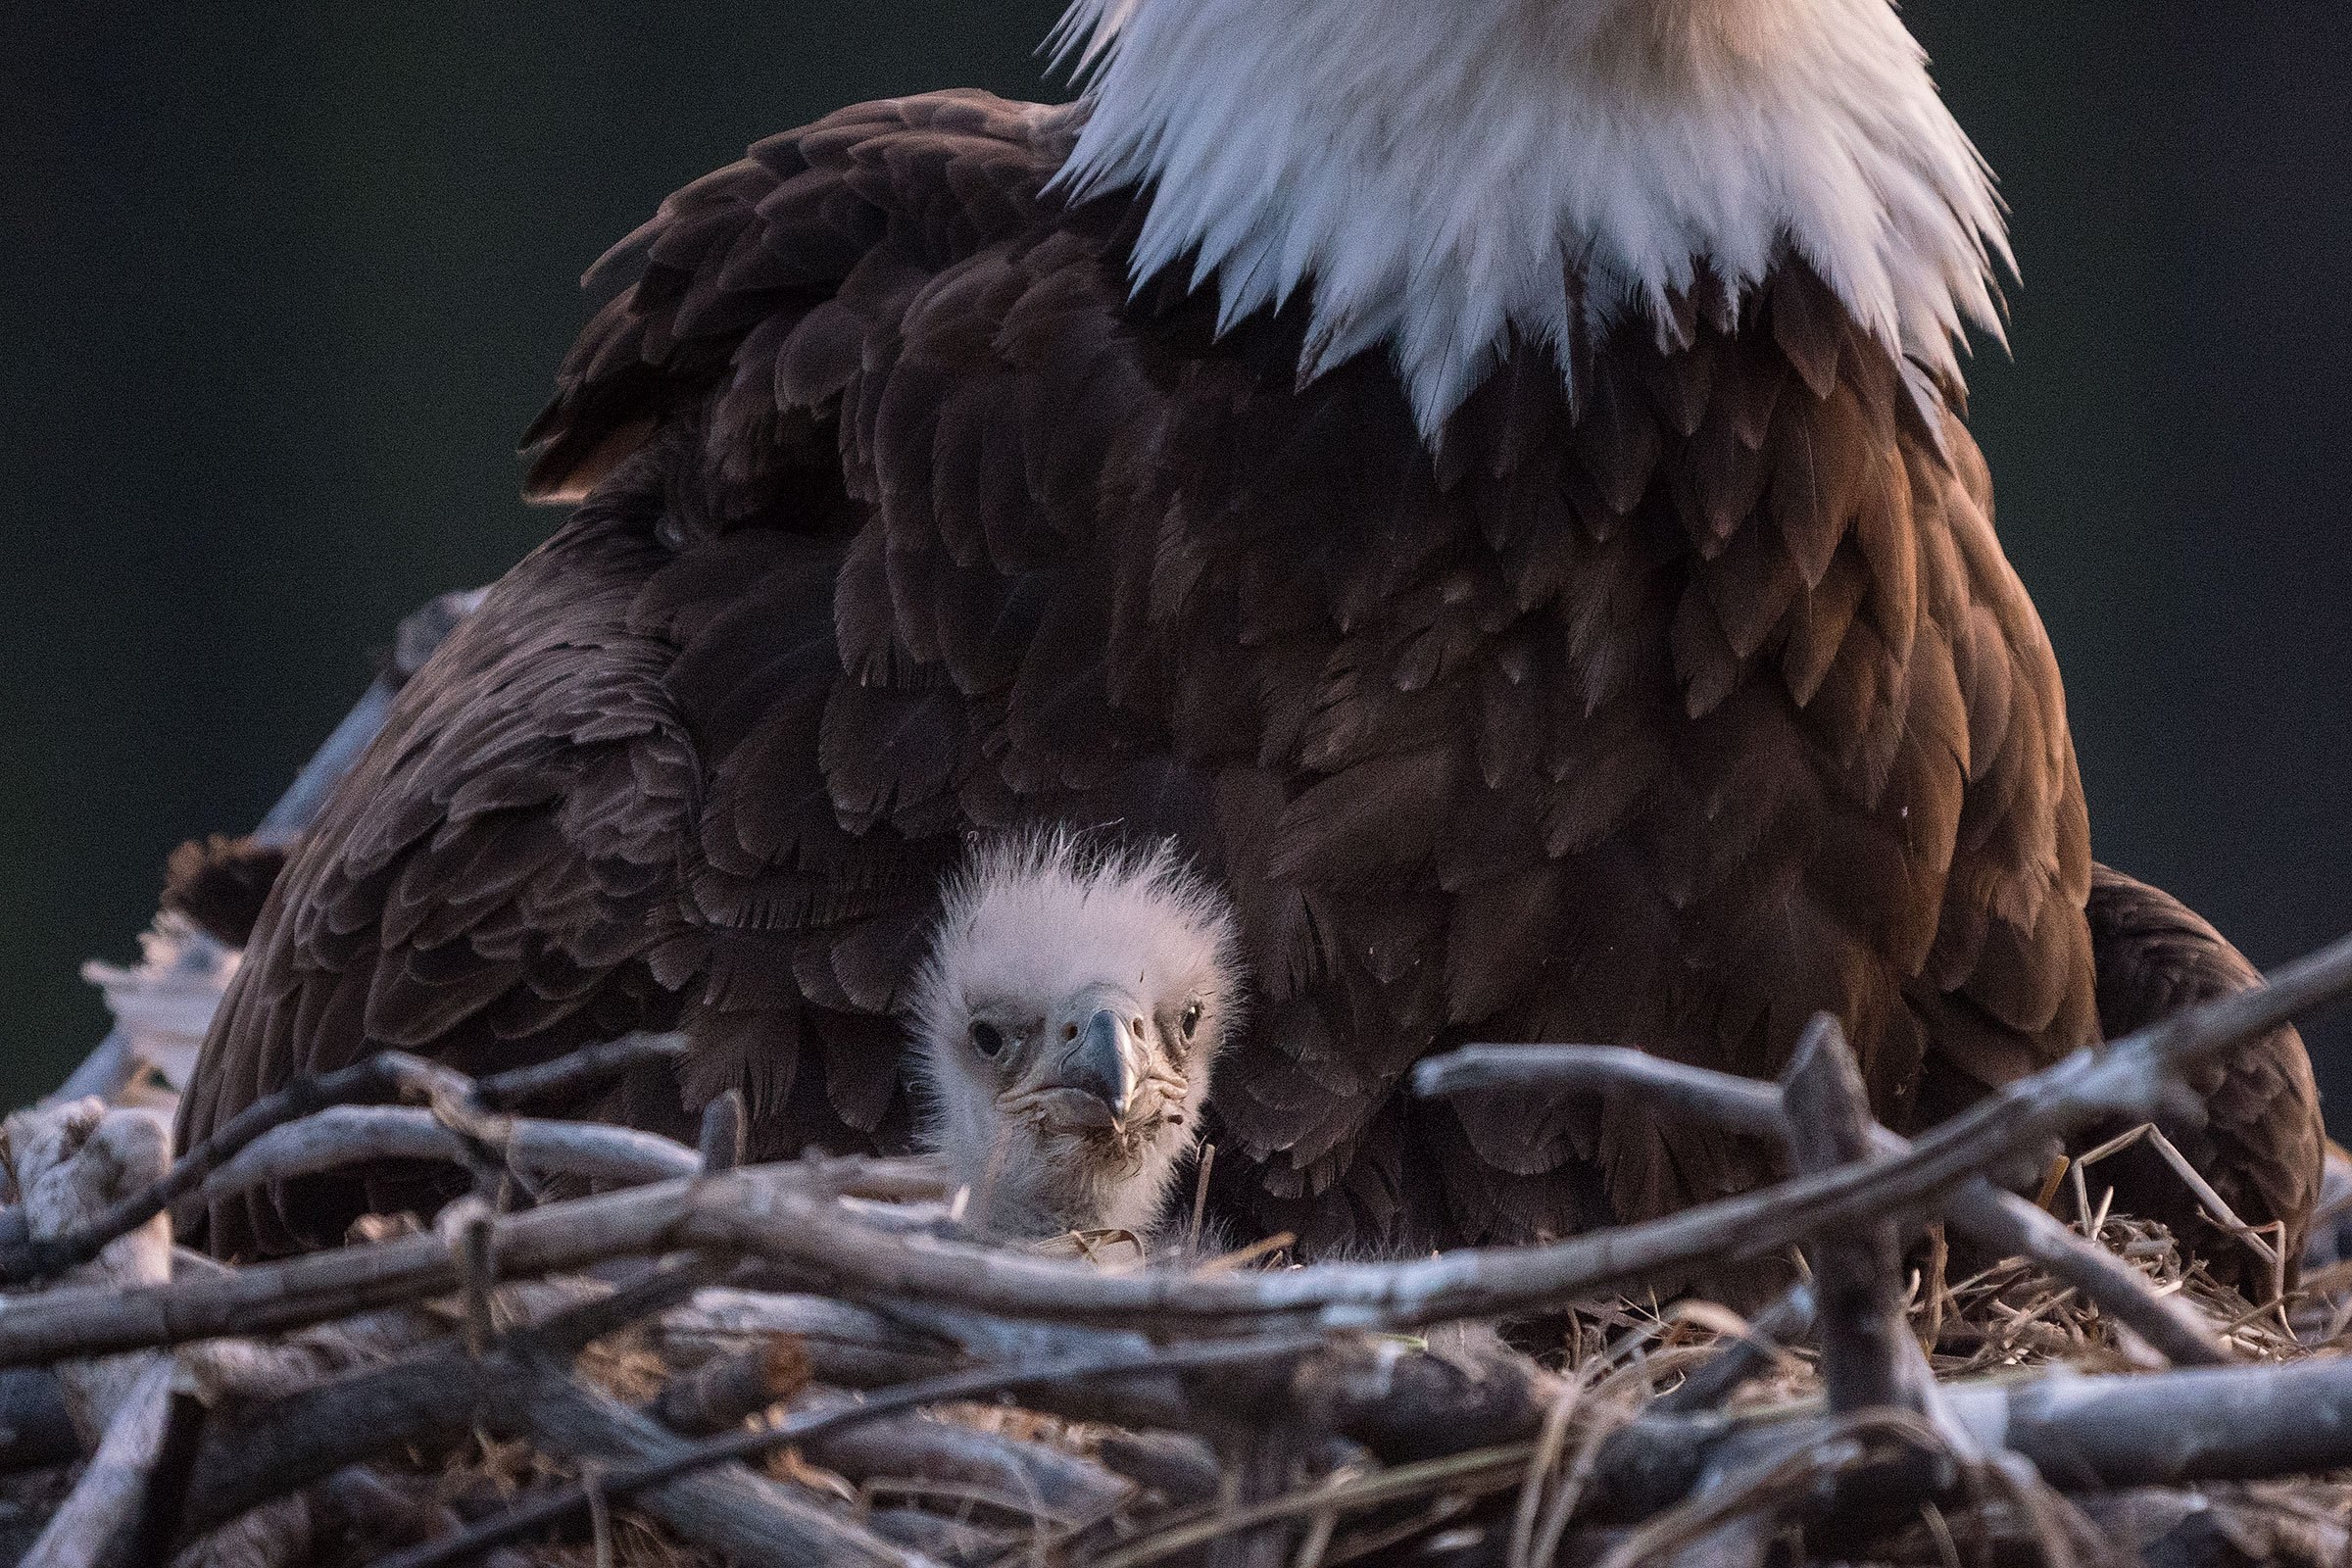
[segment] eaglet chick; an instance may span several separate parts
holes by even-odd
[[[1150,1233],[1160,1216],[1180,1168],[1199,1139],[1214,1057],[1230,1033],[1244,1000],[1232,910],[1223,895],[1187,868],[1172,843],[1138,848],[1057,830],[984,844],[949,889],[914,1006],[918,1077],[926,1088],[925,1141],[948,1158],[969,1194],[968,1217],[998,1233],[1034,1238],[1093,1229]]]

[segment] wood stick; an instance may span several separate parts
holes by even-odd
[[[716,1357],[667,1383],[648,1408],[648,1413],[669,1431],[687,1438],[704,1437],[742,1425],[746,1420],[798,1396],[812,1380],[809,1355],[796,1336],[778,1334],[747,1351]]]
[[[92,1568],[109,1561],[119,1543],[136,1528],[145,1503],[148,1477],[162,1447],[170,1406],[173,1369],[169,1356],[149,1362],[119,1408],[87,1469],[21,1563],[19,1568]]]
[[[383,1052],[338,1071],[297,1079],[248,1107],[177,1160],[161,1182],[128,1197],[73,1233],[42,1240],[30,1239],[18,1209],[0,1215],[0,1284],[26,1284],[87,1261],[108,1245],[192,1194],[220,1197],[267,1179],[280,1160],[292,1175],[377,1156],[362,1148],[348,1159],[333,1157],[338,1127],[351,1136],[368,1126],[373,1136],[412,1146],[431,1145],[420,1157],[464,1159],[473,1141],[495,1140],[508,1124],[484,1121],[497,1107],[583,1087],[649,1060],[673,1058],[684,1050],[681,1036],[633,1036],[571,1054],[557,1060],[475,1081],[406,1052]],[[639,1179],[687,1173],[666,1152],[681,1147],[638,1132],[616,1139],[586,1129],[566,1133],[541,1122],[522,1132],[550,1157],[597,1163],[609,1158],[645,1173]],[[436,1140],[416,1131],[414,1117],[334,1121],[299,1135],[287,1129],[336,1108],[373,1105],[400,1099],[432,1101],[445,1136]],[[249,1153],[253,1159],[233,1178],[227,1172]]]
[[[1781,1348],[1811,1334],[1817,1313],[1812,1286],[1800,1283],[1752,1318],[1745,1331],[1690,1372],[1679,1385],[1650,1402],[1649,1410],[1669,1414],[1693,1414],[1718,1408],[1743,1384],[1773,1365]]]
[[[98,1345],[120,1349],[174,1345],[226,1335],[262,1335],[446,1294],[461,1283],[447,1244],[436,1235],[417,1235],[366,1247],[311,1254],[137,1292],[67,1288],[26,1298],[0,1316],[0,1366],[44,1364]],[[892,1161],[836,1160],[769,1166],[589,1197],[497,1218],[492,1224],[492,1265],[501,1280],[526,1279],[671,1250],[685,1217],[704,1204],[741,1203],[770,1186],[811,1187],[827,1199],[855,1189],[891,1195],[933,1190],[924,1168]],[[907,1239],[854,1227],[876,1245],[905,1246]],[[736,1250],[725,1241],[685,1244]],[[1092,1272],[1083,1265],[1064,1266],[1075,1277]]]
[[[1076,1322],[1240,1327],[1269,1319],[1313,1320],[1340,1327],[1382,1327],[1506,1315],[1633,1286],[1702,1262],[1740,1262],[1771,1254],[1808,1235],[1921,1206],[1970,1175],[1962,1162],[2002,1138],[2004,1129],[1970,1126],[1962,1139],[1922,1146],[1910,1155],[1789,1182],[1660,1219],[1534,1249],[1467,1250],[1406,1263],[1323,1265],[1276,1274],[1189,1275],[1152,1269],[1119,1274],[923,1236],[889,1233],[847,1214],[797,1166],[774,1166],[606,1194],[500,1217],[492,1223],[492,1257],[499,1279],[526,1278],[685,1246],[760,1255],[832,1294],[868,1300],[924,1299],[1004,1315]],[[449,1292],[459,1281],[447,1248],[431,1236],[254,1266],[219,1280],[196,1279],[137,1292],[54,1290],[0,1315],[0,1367],[287,1328]]]
[[[336,1106],[270,1130],[206,1179],[195,1196],[200,1201],[215,1201],[271,1182],[380,1160],[401,1159],[466,1162],[477,1150],[429,1111],[412,1106]],[[496,1148],[509,1163],[541,1174],[577,1176],[619,1186],[689,1176],[702,1167],[693,1151],[658,1135],[599,1124],[516,1118],[499,1123]]]
[[[860,1484],[901,1478],[947,1482],[1023,1500],[1030,1515],[1067,1521],[1092,1521],[1107,1517],[1133,1494],[1133,1486],[1101,1466],[1051,1446],[915,1414],[902,1414],[869,1420],[800,1442],[796,1446],[816,1464]],[[804,1419],[857,1407],[856,1401],[844,1396],[820,1394],[802,1403],[793,1414]]]
[[[743,1348],[785,1336],[801,1344],[816,1380],[840,1387],[866,1389],[921,1380],[963,1368],[965,1361],[954,1341],[908,1329],[871,1309],[817,1297],[717,1288],[701,1291],[688,1302],[663,1314],[653,1327],[659,1341],[670,1351]]]
[[[1777,1144],[1786,1143],[1789,1129],[1781,1095],[1774,1085],[1669,1060],[1626,1047],[1576,1045],[1470,1045],[1418,1063],[1412,1074],[1413,1091],[1423,1098],[1444,1098],[1484,1091],[1540,1087],[1574,1093],[1627,1092],[1647,1107]]]
[[[492,1237],[500,1278],[527,1277],[629,1253],[704,1246],[768,1257],[851,1297],[926,1298],[1006,1315],[1147,1325],[1316,1321],[1332,1327],[1395,1327],[1525,1312],[1671,1276],[1695,1264],[1755,1261],[1814,1234],[1921,1211],[2020,1153],[2090,1119],[2176,1110],[2177,1073],[2352,987],[2352,937],[2282,969],[2271,985],[2209,1002],[2095,1053],[2086,1051],[2003,1089],[1894,1155],[1786,1182],[1663,1218],[1534,1248],[1472,1250],[1396,1264],[1331,1264],[1274,1274],[1188,1275],[1151,1269],[1120,1275],[919,1236],[885,1235],[841,1213],[830,1193],[784,1165],[590,1198],[501,1218]],[[428,1238],[249,1269],[232,1278],[131,1293],[54,1292],[0,1317],[0,1366],[297,1325],[448,1290],[456,1282],[445,1248]]]
[[[743,1094],[739,1089],[729,1088],[705,1107],[698,1138],[698,1151],[702,1169],[710,1174],[735,1169],[744,1163],[748,1151],[748,1111]]]
[[[1428,1060],[1415,1069],[1416,1090],[1438,1097],[1500,1087],[1555,1087],[1588,1094],[1614,1087],[1643,1096],[1644,1102],[1755,1136],[1785,1140],[1788,1133],[1779,1095],[1771,1085],[1655,1058],[1624,1048],[1570,1046],[1473,1046]],[[1978,1178],[1962,1185],[1947,1199],[1946,1218],[1957,1229],[1995,1256],[2025,1256],[2127,1325],[2176,1365],[2220,1365],[2236,1360],[2195,1305],[2180,1296],[2159,1296],[2132,1266],[2024,1199]],[[1874,1122],[1870,1130],[1873,1152],[1882,1158],[1908,1153],[1911,1142]]]
[[[1951,1415],[1986,1453],[2007,1449],[2029,1461],[2052,1484],[2068,1490],[2174,1486],[2323,1474],[2352,1466],[2352,1358],[2317,1358],[2296,1363],[2089,1376],[2059,1370],[2025,1380],[2000,1377],[1938,1386]],[[1817,1402],[1760,1418],[1646,1413],[1605,1441],[1589,1494],[1602,1516],[1622,1522],[1645,1517],[1681,1501],[1715,1466],[1725,1444],[1765,1441],[1773,1452],[1806,1440],[1808,1428],[1832,1425]]]
[[[658,1423],[546,1367],[514,1414],[516,1423],[543,1451],[600,1466],[597,1491],[610,1500],[630,1494],[679,1534],[754,1568],[922,1568],[927,1560],[892,1545],[844,1515],[831,1512],[808,1494],[731,1462],[680,1466],[680,1457],[696,1453],[696,1445],[663,1430]],[[631,1479],[666,1468],[669,1473],[639,1485]]]
[[[470,1096],[473,1105],[488,1112],[509,1111],[525,1104],[565,1099],[601,1086],[637,1067],[654,1062],[673,1062],[683,1057],[689,1048],[686,1037],[677,1033],[648,1034],[639,1033],[583,1048],[545,1063],[516,1068],[481,1078],[473,1084]]]
[[[534,1325],[513,1332],[478,1358],[444,1338],[422,1352],[298,1390],[267,1402],[233,1405],[216,1413],[191,1472],[188,1530],[199,1535],[269,1499],[308,1487],[338,1470],[409,1445],[431,1447],[459,1441],[477,1426],[500,1431],[535,1387],[547,1365],[575,1355],[586,1344],[665,1309],[707,1277],[700,1263],[650,1272],[625,1287],[564,1307]]]
[[[2326,1357],[2284,1365],[2088,1377],[2063,1372],[2005,1388],[1948,1386],[1953,1409],[1990,1446],[1996,1440],[2031,1460],[2052,1484],[2070,1488],[2162,1486],[2320,1474],[2352,1467],[2352,1360]]]
[[[386,1102],[410,1093],[422,1097],[454,1080],[462,1093],[466,1080],[408,1053],[384,1052],[331,1073],[295,1079],[283,1089],[255,1102],[181,1157],[161,1181],[118,1202],[82,1228],[52,1238],[34,1239],[17,1227],[0,1226],[0,1284],[23,1284],[53,1275],[94,1258],[109,1242],[139,1227],[199,1187],[208,1176],[267,1132],[334,1105]]]
[[[1827,1402],[1835,1415],[1883,1406],[1925,1412],[1932,1375],[1907,1326],[1901,1283],[1899,1236],[1891,1219],[1878,1219],[1845,1233],[1817,1235],[1808,1245]],[[1827,1013],[1816,1015],[1804,1031],[1781,1082],[1792,1161],[1800,1172],[1825,1172],[1869,1158],[1872,1145],[1866,1087],[1838,1021]]]
[[[1410,1463],[1487,1446],[1536,1437],[1561,1393],[1561,1381],[1489,1332],[1478,1331],[1461,1343],[1411,1353],[1393,1340],[1344,1340],[1303,1363],[1292,1380],[1288,1397],[1306,1430],[1344,1436],[1391,1464]]]
[[[662,1485],[700,1468],[821,1439],[831,1433],[905,1410],[1033,1388],[1181,1371],[1252,1365],[1303,1355],[1322,1343],[1319,1337],[1290,1336],[1259,1340],[1183,1347],[1143,1354],[985,1369],[889,1391],[863,1403],[793,1418],[765,1430],[723,1435],[682,1446],[673,1456],[602,1474],[599,1488],[609,1498]],[[441,1568],[466,1560],[491,1546],[525,1538],[588,1508],[590,1496],[583,1486],[559,1488],[471,1527],[464,1536],[434,1543],[382,1560],[372,1568]]]
[[[1098,1440],[1096,1457],[1103,1466],[1155,1493],[1176,1508],[1205,1504],[1216,1497],[1222,1477],[1212,1448],[1204,1441],[1189,1433],[1113,1430],[1105,1431]]]

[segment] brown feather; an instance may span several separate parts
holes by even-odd
[[[1301,302],[1228,323],[1184,275],[1126,278],[1148,193],[1070,202],[1047,186],[1070,144],[1064,116],[958,92],[844,110],[678,193],[598,271],[610,288],[529,437],[535,486],[574,486],[627,448],[569,523],[513,573],[402,695],[392,722],[287,869],[187,1098],[194,1135],[289,1078],[396,1040],[465,1064],[538,1058],[627,1028],[686,1028],[689,1061],[600,1105],[664,1127],[731,1086],[751,1099],[759,1150],[885,1147],[906,1135],[895,1004],[963,833],[1046,821],[1173,835],[1234,894],[1257,1003],[1217,1085],[1218,1202],[1242,1231],[1281,1224],[1324,1248],[1520,1240],[1648,1213],[1756,1179],[1754,1152],[1586,1103],[1415,1104],[1401,1082],[1416,1055],[1471,1038],[1616,1041],[1747,1073],[1772,1072],[1815,1007],[1845,1018],[1881,1113],[1900,1122],[2094,1039],[2087,827],[2049,645],[1991,530],[1983,465],[1954,412],[1923,414],[1900,368],[1792,255],[1744,301],[1709,277],[1677,302],[1671,344],[1641,322],[1573,344],[1575,406],[1547,347],[1517,344],[1431,446],[1382,353],[1367,353],[1300,386]],[[413,1174],[270,1193],[213,1214],[207,1244],[246,1254],[333,1239],[351,1203],[446,1190]],[[2217,1123],[2294,1100],[2285,1067],[2216,1086]],[[2242,1138],[2231,1179],[2294,1199]]]

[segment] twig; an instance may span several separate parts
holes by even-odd
[[[851,1295],[924,1298],[1004,1314],[1092,1322],[1227,1324],[1311,1319],[1336,1327],[1400,1326],[1530,1311],[1708,1263],[1751,1262],[1815,1234],[1922,1210],[2026,1150],[2087,1120],[2158,1110],[2177,1089],[2174,1074],[2352,986],[2352,938],[2285,968],[2272,985],[2210,1002],[2096,1053],[2084,1052],[2007,1087],[1894,1155],[1783,1183],[1660,1219],[1530,1249],[1473,1250],[1399,1264],[1335,1264],[1262,1275],[1187,1275],[1152,1269],[1118,1275],[925,1237],[885,1234],[842,1212],[827,1191],[791,1167],[770,1167],[611,1194],[500,1219],[494,1240],[501,1277],[530,1276],[616,1255],[688,1246],[728,1248],[802,1269]],[[58,1291],[0,1317],[0,1366],[312,1322],[448,1289],[453,1282],[445,1252],[400,1243],[243,1271],[237,1278],[117,1295]]]
[[[689,1045],[683,1034],[631,1034],[616,1040],[586,1047],[543,1064],[520,1067],[479,1079],[473,1086],[470,1099],[477,1107],[486,1112],[507,1111],[525,1104],[564,1099],[602,1085],[637,1067],[651,1063],[679,1060],[686,1053]]]
[[[662,1315],[654,1330],[664,1345],[680,1348],[761,1346],[778,1337],[789,1337],[806,1350],[814,1379],[836,1386],[862,1389],[914,1381],[961,1369],[962,1358],[953,1341],[908,1329],[873,1310],[818,1297],[719,1288],[700,1291],[692,1300]]]
[[[1004,1495],[1029,1498],[1031,1514],[1041,1510],[1064,1521],[1090,1521],[1108,1516],[1135,1491],[1131,1484],[1098,1465],[1047,1446],[913,1414],[874,1418],[824,1436],[802,1438],[797,1446],[813,1462],[852,1481],[871,1486],[891,1478],[920,1477],[924,1483],[949,1482]],[[859,1406],[842,1396],[819,1396],[795,1411],[801,1419]]]
[[[1660,1095],[1657,1104],[1759,1137],[1786,1140],[1788,1131],[1778,1092],[1771,1085],[1667,1061],[1622,1048],[1563,1046],[1472,1046],[1424,1062],[1415,1071],[1417,1092],[1442,1097],[1499,1087],[1553,1087],[1590,1093],[1612,1087]],[[2077,1234],[2038,1206],[1980,1179],[1965,1183],[1948,1198],[1945,1212],[1950,1223],[1995,1256],[2022,1255],[2077,1289],[2177,1365],[2217,1365],[2235,1360],[2191,1301],[2152,1292],[2141,1275],[2093,1241]],[[1870,1130],[1873,1153],[1885,1159],[1908,1154],[1912,1143],[1874,1122]]]
[[[816,1441],[857,1424],[926,1405],[964,1400],[1036,1387],[1254,1364],[1304,1354],[1322,1343],[1319,1336],[1297,1336],[1199,1345],[1138,1354],[977,1370],[880,1393],[864,1403],[790,1419],[768,1429],[723,1435],[682,1446],[673,1457],[606,1472],[600,1480],[608,1494],[616,1497],[667,1483],[696,1469]],[[373,1568],[445,1568],[500,1544],[518,1540],[578,1514],[588,1499],[576,1484],[556,1490],[475,1524],[464,1534],[380,1560]]]
[[[173,1371],[170,1357],[161,1357],[146,1366],[114,1417],[87,1470],[21,1563],[19,1568],[98,1568],[136,1526],[147,1495],[147,1479],[160,1451],[166,1430]]]
[[[1481,1443],[1493,1444],[1536,1436],[1559,1395],[1562,1382],[1491,1335],[1453,1348],[1413,1351],[1393,1339],[1343,1341],[1302,1365],[1292,1381],[1288,1397],[1308,1428],[1343,1435],[1389,1462],[1419,1460],[1460,1450],[1463,1433],[1476,1433]]]
[[[1104,1466],[1140,1486],[1157,1493],[1170,1504],[1181,1507],[1200,1504],[1215,1498],[1221,1478],[1212,1448],[1196,1436],[1163,1432],[1135,1432],[1113,1429],[1103,1432],[1097,1442],[1095,1458]]]
[[[2323,1474],[2352,1466],[2352,1359],[2325,1358],[2287,1364],[2089,1376],[2059,1370],[2029,1379],[1994,1378],[1938,1385],[1952,1418],[1986,1453],[2008,1448],[2056,1485],[2072,1489],[2170,1486]],[[1642,1517],[1670,1505],[1697,1485],[1726,1442],[1802,1442],[1826,1417],[1815,1403],[1749,1420],[1646,1414],[1609,1440],[1594,1488],[1614,1517]]]
[[[22,1285],[89,1261],[111,1241],[139,1227],[196,1189],[211,1174],[269,1131],[335,1105],[376,1102],[470,1087],[464,1078],[406,1053],[384,1052],[332,1073],[296,1079],[281,1090],[253,1103],[185,1154],[159,1183],[122,1200],[74,1232],[47,1239],[0,1235],[0,1283]]]
[[[358,1164],[396,1159],[464,1162],[479,1151],[428,1110],[406,1106],[347,1105],[330,1108],[270,1130],[207,1178],[195,1196],[202,1201],[215,1201],[263,1185]],[[500,1122],[494,1151],[512,1165],[542,1174],[575,1176],[616,1185],[631,1185],[691,1175],[702,1167],[693,1151],[659,1135],[600,1124],[518,1118]]]
[[[1203,1237],[1210,1181],[1216,1156],[1216,1146],[1212,1143],[1203,1143],[1198,1160],[1190,1219],[1185,1247],[1186,1256],[1198,1256]]]
[[[1745,1467],[1718,1486],[1705,1489],[1635,1531],[1604,1557],[1600,1568],[1635,1568],[1643,1563],[1676,1560],[1677,1548],[1749,1516],[1770,1513],[1812,1494],[1821,1496],[1820,1481],[1868,1466],[1875,1477],[1907,1454],[1936,1445],[1939,1434],[1913,1412],[1905,1409],[1866,1408],[1831,1417],[1820,1432],[1777,1447],[1769,1461]],[[1894,1453],[1874,1464],[1873,1439],[1893,1441]]]
[[[1694,1368],[1678,1386],[1650,1402],[1650,1411],[1671,1414],[1694,1414],[1719,1408],[1740,1387],[1778,1360],[1783,1348],[1811,1334],[1817,1312],[1812,1286],[1799,1283],[1754,1317],[1743,1330],[1709,1360]]]
[[[1789,1182],[1667,1217],[1534,1249],[1469,1250],[1396,1264],[1329,1264],[1276,1273],[1197,1274],[1149,1269],[1117,1274],[923,1235],[888,1232],[846,1211],[818,1167],[771,1166],[606,1194],[496,1219],[493,1255],[501,1279],[526,1278],[686,1246],[765,1256],[802,1280],[854,1298],[937,1301],[997,1314],[1072,1322],[1242,1327],[1270,1320],[1317,1320],[1330,1327],[1384,1327],[1514,1314],[1673,1274],[1697,1262],[1732,1263],[1773,1254],[1806,1236],[1923,1206],[2039,1125],[2018,1128],[1997,1120],[1964,1122],[1920,1144],[1910,1155]],[[137,1292],[51,1291],[0,1316],[0,1367],[286,1328],[446,1292],[457,1282],[446,1249],[429,1237],[250,1267],[222,1280],[193,1280]]]
[[[1625,1047],[1535,1045],[1472,1045],[1424,1060],[1413,1069],[1413,1091],[1423,1098],[1445,1098],[1493,1090],[1540,1087],[1575,1093],[1631,1092],[1647,1107],[1781,1145],[1789,1133],[1780,1092],[1771,1084],[1680,1063]]]
[[[683,1048],[676,1036],[635,1036],[577,1052],[557,1061],[476,1081],[407,1053],[385,1052],[328,1074],[296,1079],[279,1092],[255,1102],[178,1159],[162,1181],[121,1201],[70,1234],[44,1240],[29,1239],[16,1210],[0,1217],[0,1284],[24,1284],[86,1262],[111,1243],[190,1195],[219,1198],[268,1181],[375,1158],[414,1157],[465,1160],[484,1152],[481,1144],[524,1149],[548,1169],[619,1179],[648,1180],[697,1169],[691,1154],[667,1140],[620,1129],[543,1123],[485,1122],[495,1107],[578,1089],[649,1060],[673,1058]],[[433,1114],[361,1113],[365,1108],[401,1098],[431,1101]]]
[[[2352,1361],[2328,1357],[2291,1364],[2152,1374],[2082,1377],[2061,1372],[2003,1390],[1948,1385],[1954,1410],[1980,1435],[1998,1434],[2056,1486],[2119,1488],[2320,1474],[2352,1466]]]
[[[1526,1467],[1530,1445],[1518,1444],[1478,1449],[1364,1475],[1320,1482],[1305,1489],[1237,1509],[1218,1506],[1200,1510],[1197,1516],[1172,1522],[1153,1533],[1096,1557],[1089,1568],[1136,1568],[1192,1550],[1236,1531],[1332,1510],[1354,1510],[1426,1495],[1443,1491],[1479,1494],[1507,1491],[1518,1482]]]
[[[715,1357],[694,1370],[669,1381],[649,1407],[649,1414],[669,1430],[683,1437],[699,1438],[739,1426],[746,1420],[799,1395],[811,1381],[811,1365],[806,1348],[796,1337],[778,1333],[747,1351]]]
[[[1826,1396],[1832,1412],[1840,1415],[1880,1406],[1924,1412],[1933,1378],[1905,1321],[1898,1234],[1890,1220],[1881,1219],[1844,1234],[1817,1236],[1809,1245]],[[1826,1172],[1869,1157],[1873,1125],[1859,1067],[1836,1018],[1818,1014],[1805,1029],[1782,1081],[1791,1159],[1800,1172]]]
[[[848,1517],[834,1513],[798,1488],[754,1474],[727,1454],[703,1462],[681,1463],[698,1446],[545,1365],[539,1378],[513,1414],[513,1420],[542,1451],[593,1466],[593,1481],[568,1489],[585,1507],[637,1494],[645,1507],[680,1534],[752,1568],[919,1568],[923,1560],[893,1546]]]
[[[419,1354],[306,1386],[263,1403],[235,1402],[216,1414],[194,1465],[189,1489],[190,1530],[210,1530],[253,1507],[404,1445],[427,1446],[460,1438],[477,1426],[498,1428],[513,1415],[549,1363],[576,1355],[587,1345],[671,1305],[710,1277],[710,1264],[698,1260],[648,1272],[616,1291],[565,1306],[535,1324],[514,1331],[479,1358],[445,1341]],[[400,1335],[369,1334],[380,1343],[398,1345]]]
[[[739,1089],[729,1088],[707,1105],[702,1118],[698,1140],[699,1168],[706,1173],[716,1173],[738,1168],[744,1161],[748,1149],[748,1111],[743,1094]]]

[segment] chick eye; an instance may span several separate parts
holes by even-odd
[[[1201,1004],[1196,1001],[1188,1004],[1181,1017],[1180,1023],[1183,1034],[1188,1040],[1194,1036],[1201,1018],[1203,1009]]]
[[[999,1054],[1005,1043],[1003,1033],[995,1025],[983,1020],[975,1020],[970,1027],[970,1039],[975,1052],[984,1058],[992,1058]]]

